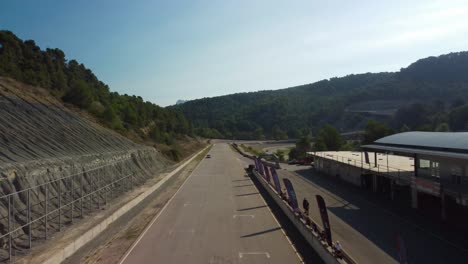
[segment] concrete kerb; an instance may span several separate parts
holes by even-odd
[[[189,159],[172,171],[150,188],[133,199],[116,211],[111,215],[105,219],[99,224],[76,239],[60,249],[58,249],[56,253],[49,257],[50,258],[46,261],[42,263],[46,264],[55,264],[60,263],[75,253],[75,252],[102,232],[112,223],[127,212],[133,208],[159,188],[166,182],[170,179],[194,159],[201,153],[210,147],[209,145],[194,155]]]

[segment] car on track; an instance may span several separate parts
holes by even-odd
[[[205,158],[211,158],[211,155],[209,154],[205,156],[207,157]]]

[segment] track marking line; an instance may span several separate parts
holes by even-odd
[[[141,240],[148,231],[153,225],[159,217],[165,210],[176,196],[179,192],[185,185],[192,176],[199,166],[203,163],[204,159],[201,159],[200,161],[190,174],[184,181],[177,191],[176,192],[154,218],[135,242],[120,261],[119,260],[119,264],[122,264]]]
[[[255,215],[250,215],[252,214],[247,215],[241,214],[237,215],[239,214],[234,214],[233,217],[234,219],[238,217],[251,217],[252,219],[255,218]]]
[[[201,204],[195,203],[184,203],[183,207],[184,205],[184,207],[191,206],[203,207],[203,204],[199,203]]]
[[[191,228],[193,229],[185,230],[176,230],[172,229],[169,231],[169,235],[172,235],[174,233],[192,233],[192,235],[195,233],[195,229]]]
[[[246,255],[264,255],[268,258],[270,258],[271,257],[269,253],[270,252],[239,252],[239,258],[243,258],[245,254]]]

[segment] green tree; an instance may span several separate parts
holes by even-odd
[[[306,152],[311,151],[311,141],[309,137],[307,136],[302,136],[296,143],[295,149],[296,151],[296,157],[301,159],[305,157],[306,156]]]
[[[446,123],[442,123],[438,124],[438,125],[435,130],[437,132],[449,132],[450,130],[449,125]]]
[[[123,128],[122,123],[118,116],[116,114],[112,106],[107,106],[109,107],[106,107],[102,115],[102,118],[107,125],[112,128],[118,130],[122,130]]]
[[[278,158],[280,161],[284,161],[285,159],[285,150],[281,149],[278,149],[275,153],[275,154]]]
[[[339,151],[344,142],[342,138],[337,129],[329,124],[327,124],[321,128],[318,132],[316,138],[316,143],[314,146],[314,150],[319,151]]]
[[[88,86],[84,80],[76,80],[74,81],[73,81],[69,90],[63,97],[62,99],[66,102],[68,102],[82,108],[86,108],[89,107],[93,100],[91,91],[89,86]]]
[[[263,134],[263,129],[260,127],[258,128],[254,131],[254,139],[258,139],[261,140],[265,139],[264,132]]]
[[[274,125],[272,129],[272,138],[276,140],[287,139],[287,133],[281,129],[278,125]]]
[[[299,159],[298,151],[297,151],[296,147],[294,147],[290,149],[288,156],[289,156],[289,160]]]
[[[384,124],[383,123],[370,119],[372,120],[369,120],[366,126],[365,131],[363,143],[365,144],[369,144],[380,138],[393,134],[393,131],[388,127]]]
[[[468,129],[468,104],[466,104],[461,106],[457,107],[450,112],[449,117],[450,127],[455,131],[465,130]]]

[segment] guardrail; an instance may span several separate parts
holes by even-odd
[[[72,224],[75,218],[83,218],[85,214],[100,209],[108,204],[108,201],[140,184],[144,183],[146,179],[140,179],[133,173],[124,173],[125,164],[131,161],[131,157],[111,163],[54,180],[19,191],[0,196],[0,202],[7,210],[0,210],[0,223],[4,223],[0,235],[0,242],[5,250],[8,250],[8,260],[11,260],[16,250],[31,249],[33,240],[47,239],[52,232],[60,232],[64,225]],[[112,177],[104,177],[103,170]],[[116,175],[125,175],[120,178]]]

